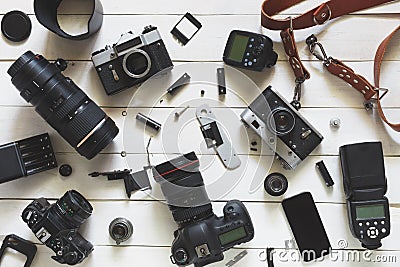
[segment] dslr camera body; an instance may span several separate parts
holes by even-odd
[[[243,122],[258,134],[261,138],[280,158],[284,166],[290,169],[294,169],[323,141],[323,136],[289,103],[269,86],[261,95],[256,98],[244,112],[240,115]]]
[[[235,246],[252,240],[254,236],[254,228],[249,214],[243,203],[238,200],[229,201],[223,208],[224,217],[217,217],[213,212],[211,203],[205,190],[203,179],[199,170],[199,161],[195,153],[192,152],[159,165],[154,168],[153,173],[156,182],[160,184],[163,193],[166,199],[173,216],[179,227],[174,233],[174,239],[171,250],[171,262],[179,266],[186,266],[192,264],[197,267],[204,266],[208,264],[223,260],[224,257],[223,252]]]
[[[93,245],[81,236],[78,231],[80,226],[92,213],[93,209],[89,202],[79,193],[75,189],[65,193],[56,203],[51,205],[45,198],[40,198],[35,200],[25,208],[22,214],[22,218],[38,239],[44,244],[55,252],[57,256],[52,256],[52,259],[62,264],[74,265],[83,261],[93,250]]]
[[[170,70],[173,65],[165,45],[157,28],[152,26],[146,26],[141,35],[136,36],[131,32],[122,35],[119,41],[111,46],[107,45],[104,49],[97,51],[92,54],[92,61],[100,78],[107,95],[113,95],[133,86],[144,82],[152,76],[160,72]]]

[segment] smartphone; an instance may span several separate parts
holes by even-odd
[[[319,258],[329,254],[331,250],[331,246],[311,193],[305,192],[283,200],[282,203],[283,208],[301,254],[303,261],[308,262]]]

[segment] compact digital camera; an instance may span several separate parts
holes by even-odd
[[[92,214],[93,209],[91,205],[81,194],[74,190],[65,193],[56,203],[51,205],[45,198],[40,198],[35,200],[25,208],[22,214],[22,218],[39,240],[44,244],[55,252],[57,256],[52,256],[53,259],[62,264],[74,265],[83,261],[93,250],[93,245],[82,237],[78,231],[81,224],[85,222],[88,217]]]
[[[180,228],[174,232],[174,239],[171,250],[171,262],[179,266],[186,266],[192,264],[195,266],[204,266],[211,263],[223,260],[223,252],[235,246],[252,240],[254,236],[254,230],[252,222],[246,207],[238,200],[229,201],[223,208],[224,217],[218,217],[213,213],[212,206],[208,197],[201,174],[199,171],[199,161],[195,153],[190,153],[156,166],[153,172],[154,178],[160,185],[173,216]]]
[[[262,139],[280,158],[285,167],[290,169],[294,169],[322,142],[323,137],[299,112],[269,86],[261,95],[256,98],[244,112],[240,115],[243,122],[258,134]]]
[[[171,69],[173,65],[165,45],[157,28],[152,26],[146,26],[141,35],[136,36],[131,32],[124,34],[117,43],[95,52],[92,55],[92,61],[96,69],[105,90],[108,95],[115,94],[123,90],[142,83],[157,73]]]

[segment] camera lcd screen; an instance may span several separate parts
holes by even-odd
[[[356,209],[356,219],[359,220],[375,218],[384,218],[385,216],[385,210],[384,205],[364,205],[360,206],[357,206]]]
[[[220,235],[219,234],[219,239],[221,243],[222,246],[235,242],[247,236],[246,232],[244,227],[240,227],[235,229]]]
[[[249,37],[241,35],[235,34],[233,37],[233,39],[230,52],[229,53],[228,59],[238,62],[242,62],[246,49],[249,39]]]

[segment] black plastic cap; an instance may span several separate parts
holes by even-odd
[[[9,40],[15,42],[20,42],[28,38],[31,34],[32,26],[30,18],[24,13],[20,11],[12,11],[3,16],[1,24],[1,30],[3,35]]]
[[[67,164],[64,164],[60,166],[59,171],[60,175],[65,176],[63,177],[67,177],[71,175],[72,173],[72,168],[71,166]]]
[[[27,63],[33,58],[35,57],[35,54],[31,51],[27,51],[16,60],[11,66],[8,70],[7,73],[13,78],[23,66]]]

